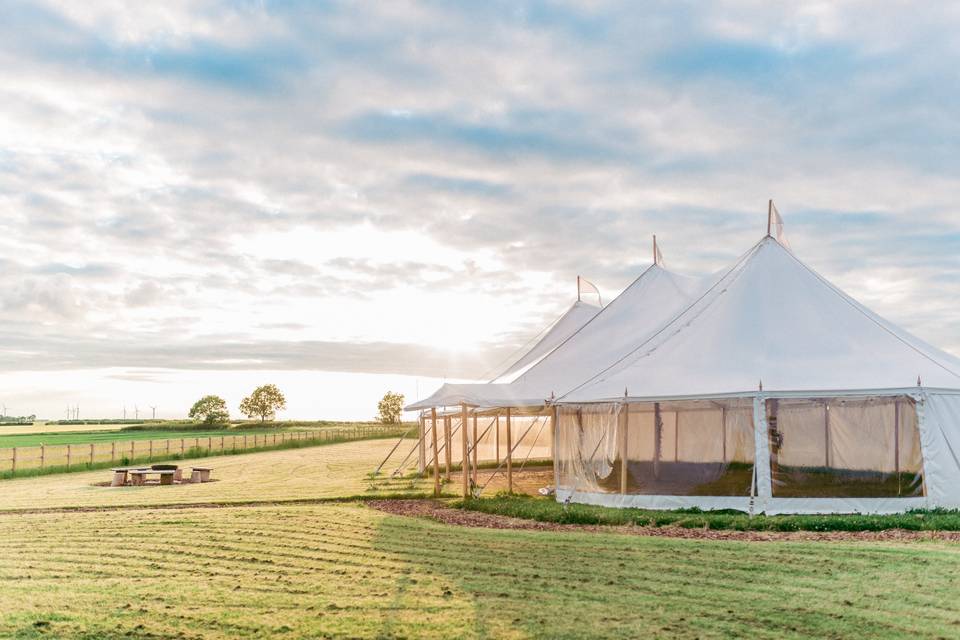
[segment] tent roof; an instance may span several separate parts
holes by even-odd
[[[635,348],[609,360],[605,369],[587,378],[558,400],[565,402],[582,402],[644,397],[648,398],[754,392],[762,382],[764,391],[874,390],[907,388],[916,385],[919,376],[925,386],[960,389],[960,360],[931,346],[871,312],[825,280],[770,236],[757,244],[695,302],[667,322]]]
[[[599,310],[559,341],[552,341],[550,350],[538,350],[541,345],[546,346],[547,336],[531,352],[510,369],[510,381],[506,375],[498,377],[497,384],[446,384],[428,398],[408,406],[407,411],[463,403],[481,407],[542,405],[553,394],[557,396],[573,388],[649,338],[655,330],[693,300],[713,278],[696,278],[673,273],[658,265],[652,265],[615,299]],[[572,321],[564,326],[564,332],[576,323]]]
[[[495,383],[507,383],[512,381],[536,364],[590,320],[603,308],[578,300],[558,319],[543,333],[541,338],[522,356],[494,379]]]

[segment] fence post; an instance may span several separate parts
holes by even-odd
[[[71,446],[69,443],[67,446],[67,469],[71,468],[70,467],[71,459]]]
[[[148,445],[148,461],[152,461],[153,453],[153,443],[152,439],[150,439]]]
[[[115,460],[116,446],[116,441],[111,442],[111,462],[112,464]]]
[[[130,458],[131,462],[134,460],[135,456],[135,441],[131,440],[130,454]]]
[[[183,456],[184,452],[184,440],[182,437],[180,440],[180,451],[181,457]]]
[[[195,438],[195,447],[193,447],[199,451],[200,447],[199,446],[199,438]]]
[[[17,448],[13,446],[12,451],[12,455],[11,474],[15,474],[16,470],[17,454]]]
[[[208,455],[212,450],[212,437],[208,437],[207,450]]]
[[[92,466],[94,459],[94,443],[90,443],[89,464]]]
[[[45,446],[42,442],[40,445],[40,468],[43,469],[45,465]]]
[[[225,447],[224,446],[224,436],[221,436],[220,441],[220,450],[221,452],[224,451]]]

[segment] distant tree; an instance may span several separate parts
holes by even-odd
[[[271,383],[256,388],[251,395],[243,399],[240,405],[240,411],[250,418],[257,416],[263,421],[275,419],[277,411],[286,409],[286,400],[279,388]]]
[[[400,424],[405,398],[403,394],[399,394],[388,391],[378,403],[378,419],[381,423],[390,424]]]
[[[229,422],[229,414],[226,402],[218,396],[214,395],[207,395],[200,399],[193,405],[188,414],[190,418],[207,424],[214,424]]]

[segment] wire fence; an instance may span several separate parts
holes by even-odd
[[[106,463],[129,464],[134,462],[238,453],[248,450],[343,441],[398,436],[403,430],[397,425],[362,425],[352,427],[332,428],[310,431],[295,431],[260,434],[246,434],[121,441],[57,445],[43,445],[0,449],[0,469],[10,475],[16,475],[18,471],[41,470],[54,468],[68,470],[75,467],[89,468]]]

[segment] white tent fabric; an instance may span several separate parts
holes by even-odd
[[[917,385],[918,377],[926,387],[960,388],[960,360],[929,345],[877,316],[824,280],[770,236],[759,243],[734,268],[714,283],[701,299],[663,325],[653,335],[617,361],[608,357],[608,368],[560,398],[560,402],[591,402],[623,399],[625,388],[631,398],[672,397],[751,392],[762,388],[767,391],[900,389]]]
[[[553,336],[548,336],[509,370],[511,374],[509,384],[502,384],[507,375],[499,376],[497,384],[446,384],[428,398],[408,406],[407,411],[465,403],[481,407],[526,406],[541,405],[552,396],[556,397],[580,384],[587,376],[599,372],[622,353],[628,352],[650,337],[657,328],[691,302],[713,278],[696,278],[673,273],[656,264],[646,270],[622,293],[545,353],[539,348]],[[564,330],[575,323],[565,324]]]
[[[601,307],[581,301],[577,301],[555,322],[551,325],[533,347],[494,379],[493,383],[508,383],[514,380],[536,364],[588,322],[600,311]]]

